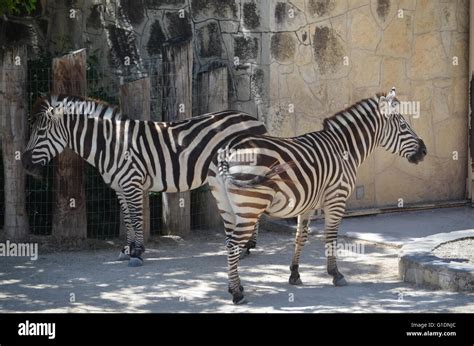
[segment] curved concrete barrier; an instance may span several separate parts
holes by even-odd
[[[410,282],[420,286],[438,289],[457,291],[474,291],[474,263],[458,262],[454,260],[439,258],[433,254],[433,250],[441,244],[466,238],[474,238],[474,229],[457,231],[447,233],[440,233],[426,237],[417,239],[403,246],[401,249],[399,257],[399,275],[402,280],[406,282]]]

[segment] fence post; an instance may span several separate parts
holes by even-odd
[[[17,240],[26,238],[29,232],[28,217],[26,209],[25,173],[21,161],[21,154],[25,148],[25,144],[27,129],[27,94],[26,90],[27,74],[27,51],[25,46],[11,48],[3,54],[0,89],[0,104],[1,108],[0,127],[1,132],[4,173],[4,195],[5,207],[4,230],[8,239]]]
[[[84,161],[71,150],[67,148],[54,160],[56,164],[54,178],[54,195],[55,193],[52,227],[52,235],[59,240],[69,243],[75,244],[83,240],[87,237],[87,221],[85,191]],[[82,96],[86,95],[87,84],[86,75],[86,50],[82,49],[66,55],[62,57],[53,59],[52,67],[53,71],[53,93],[62,93]]]
[[[197,98],[199,104],[198,108],[199,114],[203,114],[207,113],[220,111],[228,109],[228,80],[227,67],[220,67],[209,71],[203,72],[198,75],[198,89],[200,93]],[[222,225],[222,221],[215,201],[206,184],[206,190],[198,193],[197,194],[197,203],[191,207],[196,209],[196,214],[201,215],[202,227],[209,228],[214,228]]]
[[[147,77],[135,81],[126,83],[120,86],[120,105],[122,113],[126,115],[129,119],[140,120],[150,120],[150,79]],[[149,239],[150,233],[150,212],[148,191],[144,193],[143,200],[143,234],[145,243]],[[123,221],[123,216],[121,211],[121,217],[120,236],[125,238],[126,232],[126,228]]]
[[[188,40],[173,44],[163,46],[163,121],[170,122],[182,120],[192,117],[192,77],[193,55],[192,42]],[[190,218],[190,191],[179,193],[162,193],[163,227],[164,234],[183,235],[189,234],[191,225]]]

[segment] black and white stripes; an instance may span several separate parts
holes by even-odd
[[[237,269],[240,249],[251,239],[255,225],[263,214],[284,218],[299,217],[295,245],[295,252],[291,267],[290,284],[301,284],[298,268],[301,249],[307,238],[308,226],[314,210],[323,207],[325,214],[325,234],[328,253],[327,271],[333,276],[333,283],[337,286],[346,284],[344,276],[338,271],[335,254],[338,228],[345,210],[346,202],[355,185],[357,169],[377,146],[381,146],[408,159],[411,163],[418,163],[426,154],[426,148],[422,140],[416,135],[402,116],[394,111],[398,102],[393,88],[388,96],[379,95],[363,100],[325,120],[323,130],[291,138],[279,138],[267,136],[243,136],[232,139],[225,149],[230,154],[220,161],[216,160],[209,170],[209,183],[224,221],[228,254],[229,282],[229,291],[233,296],[234,303],[241,303],[244,299]],[[255,158],[255,165],[235,160],[234,156],[240,151],[251,151]]]
[[[130,120],[122,116],[117,108],[95,100],[67,95],[52,95],[37,102],[33,113],[35,120],[29,142],[22,158],[25,167],[31,174],[38,174],[38,170],[66,147],[70,148],[98,169],[103,178],[117,193],[127,226],[127,241],[132,259],[129,264],[134,265],[142,265],[141,255],[144,251],[142,227],[142,196],[145,191],[181,192],[196,188],[206,183],[208,168],[214,155],[232,136],[267,133],[263,124],[248,114],[236,111],[218,112],[195,117],[181,122],[171,123]],[[123,253],[121,258],[128,258]]]

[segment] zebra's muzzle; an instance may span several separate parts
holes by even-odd
[[[427,149],[423,141],[420,138],[417,151],[409,157],[408,156],[408,161],[411,163],[417,164],[422,161],[424,160],[424,158],[427,154]]]
[[[24,168],[27,174],[32,176],[37,179],[41,179],[42,177],[42,170],[44,166],[42,164],[38,163],[33,163],[32,158],[32,151],[27,151],[23,153],[22,158],[21,160]]]

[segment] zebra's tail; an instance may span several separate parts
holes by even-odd
[[[219,174],[232,184],[238,187],[245,188],[254,188],[258,186],[266,183],[276,176],[286,171],[290,168],[295,166],[294,161],[286,162],[279,164],[275,164],[271,166],[268,172],[263,175],[257,175],[251,179],[245,180],[240,179],[232,175],[229,171],[229,164],[227,161],[223,160],[218,163],[218,168]],[[283,181],[283,179],[273,179],[273,181]]]

